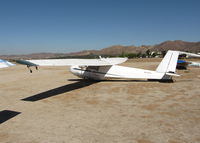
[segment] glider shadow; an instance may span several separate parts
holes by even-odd
[[[72,91],[78,89],[91,85],[98,82],[94,81],[90,81],[80,80],[78,81],[77,82],[66,85],[52,89],[38,94],[22,99],[20,100],[26,101],[30,101],[32,102],[40,100],[54,96],[64,93]]]
[[[86,87],[95,83],[99,82],[99,81],[90,80],[80,79],[69,79],[69,81],[75,81],[77,82],[73,83],[59,87],[43,92],[26,98],[20,100],[26,101],[30,101],[32,102],[40,100],[54,96],[64,93],[72,91],[78,89],[85,87]],[[101,82],[156,82],[156,81],[140,80],[104,80],[102,81]],[[159,82],[158,80],[157,82]]]
[[[2,110],[4,111],[0,111],[0,124],[1,124],[10,119],[16,116],[22,112],[18,112],[9,110]]]

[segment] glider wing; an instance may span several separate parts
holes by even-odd
[[[128,59],[126,58],[102,58],[98,59],[49,59],[33,60],[18,60],[15,62],[22,64],[24,64],[28,66],[71,66],[75,65],[84,66],[106,66],[120,64],[126,61]]]
[[[16,65],[14,64],[13,64],[5,60],[0,59],[0,68],[4,68],[12,66]]]

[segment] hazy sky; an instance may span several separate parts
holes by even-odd
[[[92,49],[100,49],[119,44],[124,45],[129,45],[156,44],[168,40],[200,41],[200,0],[0,0],[0,54],[18,54],[42,52],[69,52]]]

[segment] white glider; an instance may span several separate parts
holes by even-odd
[[[5,60],[0,59],[0,68],[4,68],[12,66],[16,65],[14,64],[13,64]]]
[[[22,61],[24,60],[17,61],[18,63],[27,65],[28,67],[33,66],[37,67],[38,66],[71,66],[70,71],[75,75],[81,78],[88,79],[98,80],[115,79],[139,79],[156,80],[165,81],[172,80],[172,76],[179,76],[176,72],[176,67],[179,54],[186,54],[190,56],[200,57],[200,55],[185,52],[169,50],[155,71],[136,68],[127,67],[117,65],[126,61],[128,59],[126,58],[111,58],[89,59],[52,59],[34,60],[30,60]]]

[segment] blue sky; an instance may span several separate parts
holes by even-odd
[[[83,50],[100,49],[115,45],[153,45],[168,40],[200,41],[200,0],[0,0],[0,54],[21,54],[43,52],[71,52]]]

